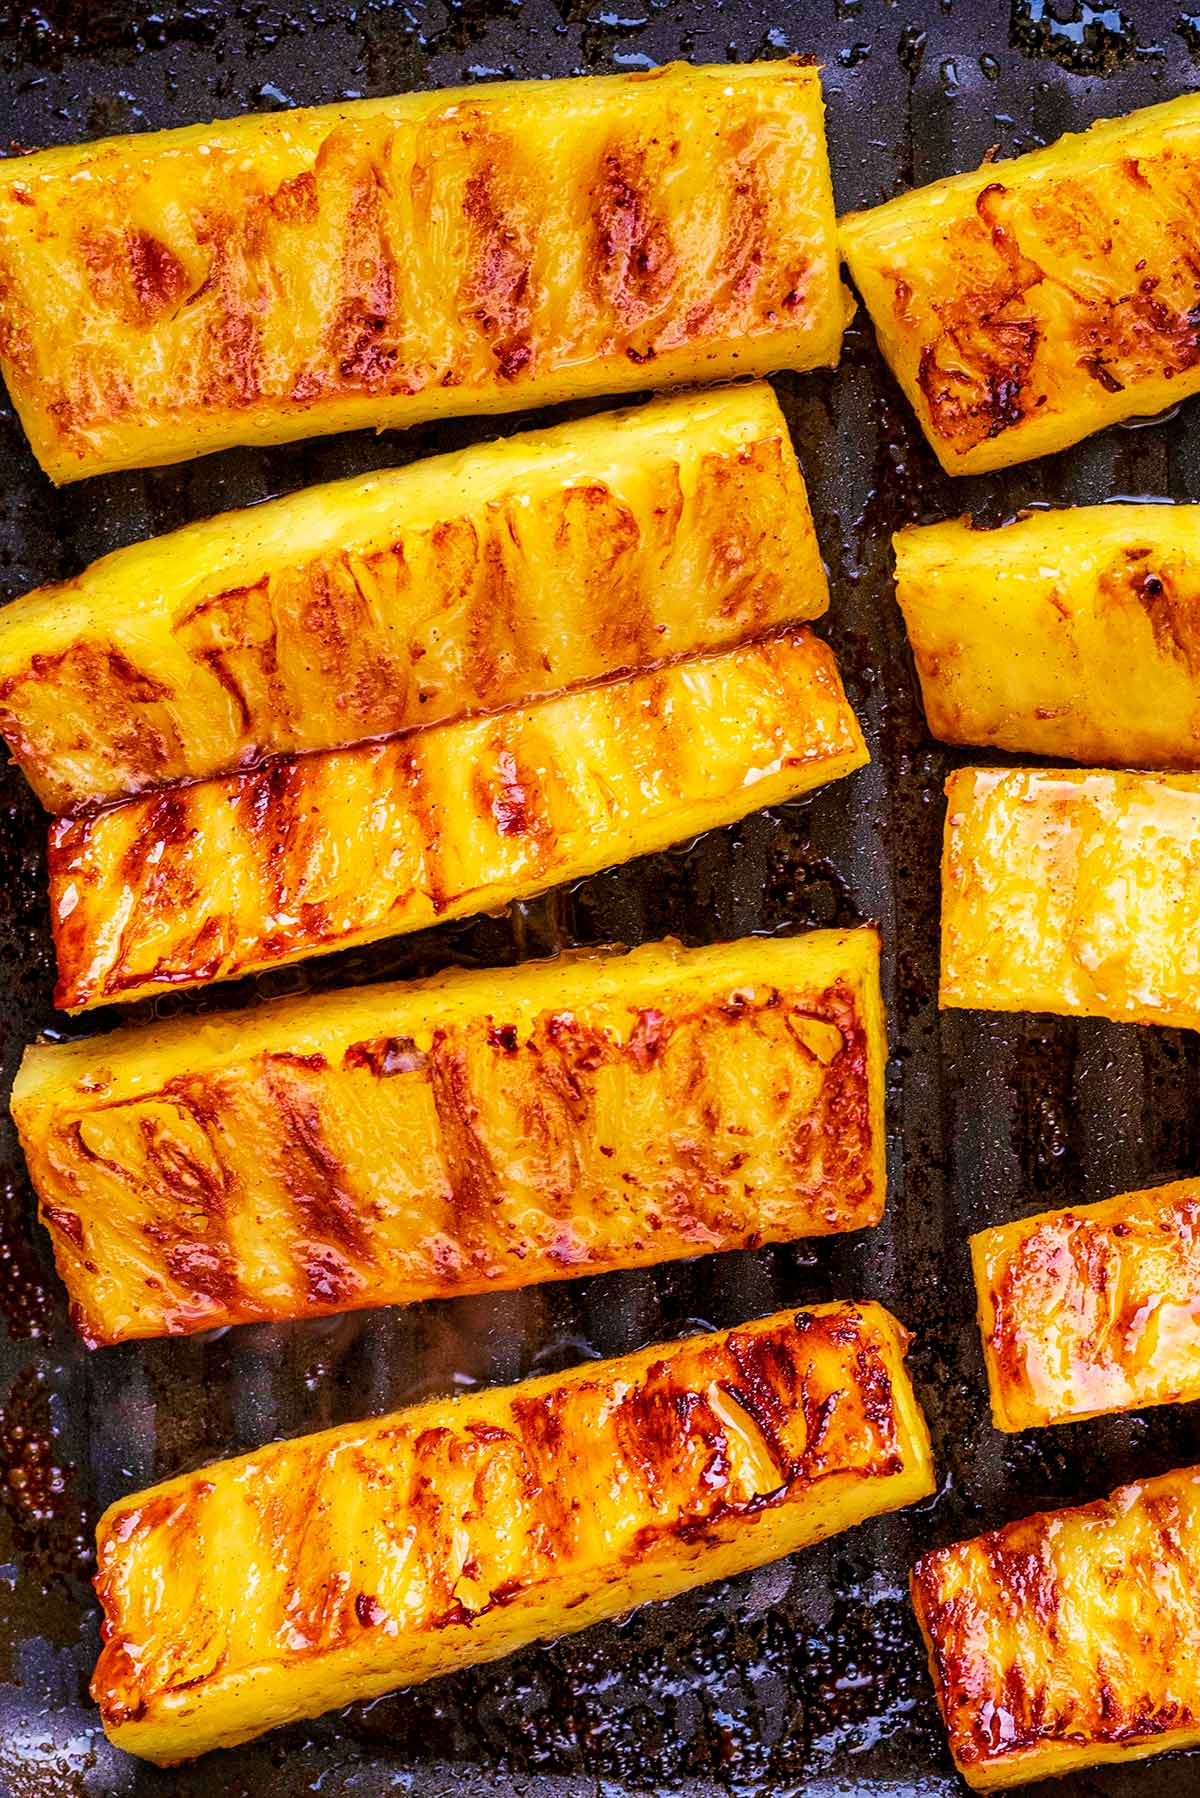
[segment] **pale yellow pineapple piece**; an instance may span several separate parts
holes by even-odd
[[[966,769],[949,778],[942,883],[941,1004],[986,1010],[1046,1012],[1200,1028],[1200,775],[1045,769]]]
[[[1154,1405],[1200,1399],[1200,1181],[1191,1179],[1057,1212],[1048,1212],[983,1231],[970,1239],[979,1317],[996,1428],[1013,1431]]]
[[[999,529],[975,530],[964,519],[902,529],[894,539],[898,599],[905,616],[930,731],[944,741],[1109,765],[1188,768],[1200,766],[1200,506],[1117,504],[1031,514]]]

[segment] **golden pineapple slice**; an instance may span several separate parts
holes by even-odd
[[[112,1505],[98,1525],[98,1590],[105,1614],[104,1645],[91,1686],[107,1733],[118,1746],[167,1765],[269,1728],[484,1660],[776,1559],[870,1517],[917,1501],[934,1490],[928,1435],[903,1364],[908,1334],[878,1305],[831,1304],[665,1345],[504,1389],[493,1389],[283,1443],[180,1477]]]
[[[1200,1181],[1191,1179],[1056,1213],[1048,1212],[981,1232],[970,1239],[980,1319],[995,1427],[1009,1432],[1158,1404],[1200,1399]]]
[[[883,350],[943,467],[951,474],[979,473],[1057,451],[1118,420],[1155,413],[1200,390],[1200,95],[1188,94],[1062,139],[1045,149],[934,183],[841,221],[842,251],[872,317]]]
[[[1200,1468],[1189,1468],[1118,1489],[1105,1501],[1031,1517],[923,1556],[912,1573],[913,1602],[928,1649],[933,1680],[958,1770],[975,1791],[1004,1789],[1087,1767],[1121,1763],[1200,1743]]]
[[[498,907],[730,822],[847,774],[869,758],[828,647],[799,628],[737,649],[686,661],[484,720],[443,725],[413,736],[271,763],[251,772],[154,793],[53,827],[50,842],[51,907],[59,970],[56,1002],[69,1010],[231,976]]]
[[[905,615],[930,730],[942,740],[1108,765],[1200,767],[1200,506],[1114,504],[1032,514],[1000,529],[975,530],[964,520],[904,528],[894,537],[898,599]]]
[[[965,769],[949,777],[942,877],[941,1005],[985,1010],[1045,1012],[1200,1028],[1200,775],[1044,769]]]
[[[268,755],[334,747],[506,706],[699,650],[727,645],[827,609],[827,585],[802,477],[776,399],[766,385],[676,398],[301,492],[115,552],[72,581],[38,590],[0,611],[0,730],[45,805],[59,812],[175,781],[223,773]]]
[[[358,427],[406,426],[447,415],[497,412],[602,394],[836,363],[851,301],[841,283],[819,72],[790,60],[714,67],[673,66],[601,78],[477,86],[264,115],[41,152],[0,166],[0,366],[37,458],[54,481],[175,461],[230,445],[270,443]]]
[[[671,943],[401,984],[285,1000],[245,1013],[175,1021],[26,1051],[11,1105],[77,1325],[90,1344],[501,1288],[877,1224],[886,1190],[883,1094],[886,1041],[875,932],[867,927],[685,951]]]

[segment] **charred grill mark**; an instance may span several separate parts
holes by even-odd
[[[82,1221],[78,1214],[63,1207],[43,1203],[40,1209],[41,1216],[48,1228],[58,1231],[62,1235],[81,1253],[84,1248],[84,1237]]]
[[[636,330],[662,309],[679,279],[680,265],[667,221],[656,213],[646,149],[637,144],[612,143],[604,153],[592,185],[595,240],[592,275],[601,303],[613,313],[624,332]],[[646,359],[655,353],[653,345],[644,345],[635,359]]]
[[[1005,320],[986,316],[972,323],[948,327],[944,334],[945,354],[940,344],[926,345],[921,352],[917,377],[937,433],[949,439],[959,438],[964,448],[994,437],[1021,423],[1026,411],[1025,391],[1031,375],[1040,338],[1039,327],[1031,320]]]
[[[1130,565],[1124,570],[1105,571],[1101,579],[1102,595],[1110,598],[1124,590],[1130,592],[1150,623],[1155,645],[1160,653],[1178,662],[1194,677],[1200,677],[1200,605],[1195,594],[1182,593],[1166,569],[1159,572],[1138,565],[1130,551],[1127,558]]]
[[[649,1509],[669,1510],[673,1487],[683,1481],[699,1489],[674,1527],[709,1509],[715,1496],[726,1486],[728,1465],[726,1432],[701,1391],[680,1389],[672,1384],[669,1370],[662,1364],[649,1369],[644,1379],[629,1390],[615,1407],[611,1419],[618,1455],[640,1481]],[[703,1470],[696,1481],[694,1445],[698,1445],[703,1455]],[[643,1534],[647,1541],[659,1533],[660,1526],[651,1525]]]
[[[481,167],[466,180],[462,210],[471,235],[471,255],[460,289],[460,305],[489,344],[501,379],[514,380],[528,370],[534,356],[532,333],[535,303],[532,281],[533,242],[531,232],[513,196],[501,191],[497,170],[513,159],[511,147],[479,123],[472,123],[470,139],[484,138],[478,153],[492,165]]]
[[[11,677],[0,683],[0,698],[9,701],[27,678],[59,688],[65,683],[78,688],[82,696],[93,702],[112,694],[119,704],[148,705],[173,699],[173,690],[143,669],[137,667],[119,647],[82,638],[59,653],[37,652],[30,657],[29,674]]]
[[[651,547],[634,512],[603,481],[578,482],[553,498],[559,512],[554,534],[555,548],[587,584],[590,625],[600,666],[609,671],[657,660],[662,650],[651,623],[652,609],[640,582]],[[676,467],[669,472],[677,508],[683,509]],[[674,530],[663,529],[664,538],[674,537]]]
[[[164,792],[151,799],[144,813],[138,830],[122,857],[119,878],[142,893],[144,903],[149,901],[166,878],[171,859],[166,852],[183,844],[194,832],[185,795],[174,792]],[[86,833],[86,822],[80,829]]]
[[[675,1029],[675,1024],[658,1009],[646,1008],[638,1011],[633,1029],[626,1045],[626,1055],[640,1074],[648,1072],[660,1058]]]
[[[165,1192],[181,1204],[201,1209],[215,1219],[224,1213],[227,1192],[226,1176],[218,1161],[216,1173],[196,1156],[155,1117],[144,1116],[138,1119],[138,1132],[148,1171]]]
[[[398,295],[395,262],[387,236],[384,205],[385,189],[380,171],[371,165],[356,185],[346,216],[341,301],[328,335],[328,351],[343,385],[377,391],[390,389],[398,376]]]
[[[485,526],[483,535],[467,520],[463,546],[470,558],[473,590],[467,616],[465,665],[469,687],[483,705],[491,706],[511,690],[513,671],[522,664],[521,623],[521,599],[507,566],[501,540],[508,527],[504,521],[498,519]]]
[[[739,1383],[739,1400],[755,1420],[764,1434],[783,1425],[794,1406],[798,1390],[797,1364],[788,1344],[778,1335],[735,1332],[727,1336],[726,1349],[736,1369]]]
[[[975,201],[976,218],[957,227],[967,256],[982,235],[991,244],[995,260],[986,285],[933,305],[942,331],[919,352],[918,379],[936,432],[966,450],[1019,424],[1036,402],[1029,389],[1041,337],[1041,326],[1029,314],[1025,296],[1046,279],[1042,269],[1023,252],[1002,207],[1008,191],[995,181],[982,188]]]
[[[407,1036],[392,1036],[351,1044],[345,1052],[342,1065],[347,1069],[366,1068],[376,1079],[389,1078],[397,1075],[423,1071],[428,1067],[429,1057],[418,1048],[414,1040]]]
[[[147,231],[130,229],[124,236],[133,289],[142,320],[151,322],[170,310],[183,298],[189,286],[188,271],[167,245]]]
[[[356,1196],[348,1187],[345,1168],[327,1142],[318,1100],[312,1091],[285,1073],[274,1056],[265,1058],[264,1076],[280,1122],[277,1169],[305,1233],[338,1250],[362,1260],[370,1260],[370,1245]]]
[[[464,1042],[440,1027],[434,1031],[428,1058],[428,1069],[450,1188],[454,1222],[453,1235],[459,1258],[467,1264],[486,1255],[487,1219],[500,1216],[505,1186],[490,1153],[481,1110],[474,1093],[469,1059]],[[455,1284],[462,1272],[460,1264],[445,1270],[449,1286]]]
[[[261,319],[268,303],[267,290],[257,283],[251,271],[262,261],[266,202],[252,200],[240,217],[205,214],[196,220],[196,240],[210,255],[208,271],[203,283],[189,295],[188,306],[204,302],[203,339],[188,375],[195,383],[195,403],[202,409],[236,411],[250,406],[261,396]]]
[[[1019,1614],[1032,1613],[1051,1639],[1055,1639],[1060,1597],[1049,1540],[1040,1530],[1024,1531],[1017,1525],[1010,1530],[997,1532],[980,1540],[981,1547],[990,1574],[998,1589]]]
[[[271,210],[277,219],[288,224],[312,224],[319,214],[319,203],[316,179],[311,170],[306,170],[282,181],[270,200]]]
[[[248,1319],[257,1309],[248,1303],[242,1291],[234,1260],[227,1244],[222,1242],[208,1242],[192,1237],[161,1245],[167,1270],[171,1278],[185,1290],[209,1301],[217,1312]]]
[[[489,810],[500,836],[529,838],[534,845],[552,841],[553,833],[548,820],[539,810],[537,781],[533,772],[522,768],[514,751],[506,746],[500,746],[495,755],[495,774],[490,776],[482,767],[476,775],[476,785],[482,810]]]
[[[336,1309],[345,1306],[363,1290],[364,1278],[333,1246],[309,1246],[298,1249],[296,1259],[307,1301],[312,1307]]]
[[[32,771],[40,765],[47,731],[59,731],[69,747],[94,749],[97,720],[109,745],[109,758],[129,784],[158,779],[178,752],[179,735],[164,705],[175,696],[171,688],[134,663],[120,647],[82,637],[61,652],[34,652],[27,669],[0,681],[0,728],[14,755]],[[49,688],[62,703],[54,724],[42,723],[31,733],[22,721]]]
[[[265,871],[270,885],[272,909],[281,912],[299,859],[301,831],[301,809],[305,796],[308,763],[300,759],[279,758],[238,779],[235,803],[238,824],[250,841],[254,862]]]
[[[733,188],[725,237],[722,247],[722,275],[738,312],[747,312],[764,271],[767,255],[767,236],[770,213],[770,198],[751,160],[741,163]],[[801,302],[796,290],[803,279],[799,269],[793,271],[792,308]]]

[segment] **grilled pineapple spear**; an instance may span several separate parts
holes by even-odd
[[[942,874],[941,1004],[986,1010],[1047,1012],[1200,1029],[1200,775],[1045,769],[966,769],[952,775],[946,784],[947,812]]]
[[[272,754],[329,748],[501,708],[667,659],[729,644],[826,610],[827,586],[802,477],[776,399],[766,385],[675,398],[321,487],[200,523],[107,556],[74,580],[38,590],[0,611],[0,730],[44,804],[57,813],[169,783],[227,772]]]
[[[704,68],[679,64],[633,75],[465,88],[271,114],[42,152],[0,168],[0,365],[36,456],[54,481],[178,460],[222,447],[529,407],[580,397],[836,363],[850,302],[840,282],[819,72],[789,61]]]
[[[1106,1501],[1035,1516],[924,1556],[912,1573],[913,1598],[956,1765],[969,1785],[980,1792],[1004,1789],[1087,1767],[1137,1760],[1162,1751],[1200,1745],[1200,1467],[1117,1489]]]
[[[77,1325],[91,1344],[505,1287],[877,1224],[885,1199],[883,1088],[886,1046],[875,931],[860,928],[685,951],[673,944],[291,1000],[224,1017],[184,1020],[28,1050],[14,1087],[13,1110]]]
[[[1200,1399],[1200,1180],[1190,1179],[1056,1213],[1044,1213],[981,1232],[970,1242],[995,1427],[1013,1431],[1147,1406]]]
[[[451,723],[409,737],[268,764],[256,771],[153,793],[52,827],[50,844],[51,907],[59,969],[58,1004],[74,1009],[230,976],[497,907],[743,817],[750,810],[797,796],[862,765],[869,758],[827,646],[799,628],[765,640],[475,722]]]
[[[934,1490],[928,1436],[903,1365],[907,1333],[878,1305],[831,1304],[648,1350],[516,1386],[432,1404],[261,1450],[171,1481],[112,1505],[97,1529],[105,1644],[91,1686],[109,1736],[121,1747],[166,1764],[244,1740],[273,1726],[485,1660],[791,1553],[866,1518],[919,1500]]]
[[[879,342],[942,465],[950,473],[980,473],[1056,451],[1117,420],[1155,413],[1200,390],[1200,218],[1194,196],[1200,161],[1200,95],[1190,94],[1070,136],[1043,150],[941,181],[840,221],[843,253],[875,325]]]
[[[907,624],[930,730],[942,740],[1109,765],[1188,768],[1200,766],[1200,506],[1115,504],[1035,513],[996,530],[975,530],[964,520],[904,528],[895,537],[897,596]]]

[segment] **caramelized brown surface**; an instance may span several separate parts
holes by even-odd
[[[578,396],[837,361],[844,316],[818,71],[781,61],[708,69],[682,65],[599,79],[477,87],[274,114],[42,153],[0,175],[0,363],[38,458],[57,481],[115,468],[173,461],[227,444],[277,441],[346,428],[507,409]]]
[[[105,1644],[91,1685],[107,1730],[119,1744],[163,1761],[177,1760],[287,1720],[434,1675],[459,1662],[492,1658],[530,1639],[576,1629],[638,1603],[775,1558],[869,1515],[922,1497],[932,1489],[927,1437],[902,1365],[906,1336],[877,1305],[829,1305],[583,1367],[508,1390],[492,1390],[282,1444],[183,1477],[114,1505],[99,1523],[97,1588],[105,1613]]]
[[[492,908],[730,821],[845,774],[868,758],[828,647],[805,630],[794,632],[477,722],[449,724],[407,738],[273,763],[251,773],[167,790],[53,826],[49,842],[51,905],[60,978],[55,1000],[68,1009],[219,978]]]
[[[36,591],[0,611],[0,731],[44,803],[58,813],[176,781],[230,772],[276,754],[335,747],[506,707],[686,654],[727,645],[824,611],[829,597],[805,488],[776,399],[764,384],[660,401],[292,495],[114,552],[71,581]]]
[[[842,221],[843,249],[884,348],[944,466],[951,472],[979,472],[1057,450],[1118,419],[1155,413],[1200,388],[1200,98],[1187,94],[1013,160],[991,162],[973,173],[953,177]]]
[[[886,1050],[875,932],[861,929],[685,952],[670,944],[405,987],[367,988],[174,1027],[135,1029],[68,1049],[31,1049],[18,1082],[13,1109],[78,1327],[92,1344],[503,1287],[876,1224],[884,1207],[883,1072]]]
[[[1076,1768],[1200,1742],[1200,1469],[1192,1468],[1117,1490],[1110,1498],[1081,1508],[1037,1515],[923,1557],[912,1573],[913,1596],[956,1763],[970,1784],[981,1790],[1012,1785]]]

